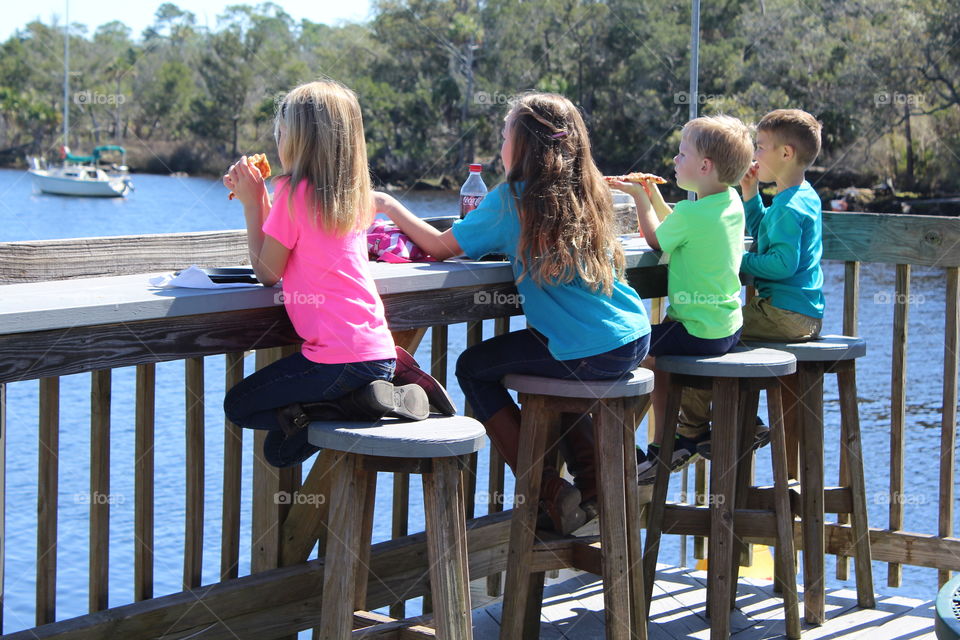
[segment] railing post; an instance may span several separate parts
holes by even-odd
[[[111,498],[110,491],[110,422],[112,370],[105,369],[92,372],[91,377],[90,499],[89,532],[89,569],[88,604],[90,613],[109,608],[109,522]]]
[[[60,380],[58,376],[40,379],[39,404],[40,422],[39,426],[37,547],[36,552],[37,561],[36,604],[36,624],[40,626],[54,621],[56,617],[57,537],[57,517],[59,490],[58,483],[59,461],[59,402]]]
[[[134,591],[135,602],[153,597],[154,493],[154,449],[156,369],[153,363],[137,365],[136,373],[135,482]]]
[[[184,557],[183,568],[183,587],[187,589],[199,587],[201,583],[202,571],[204,495],[204,360],[201,356],[185,360],[185,445],[186,483]]]
[[[889,528],[892,532],[901,530],[903,525],[904,506],[903,502],[904,482],[904,435],[905,429],[907,344],[911,265],[899,263],[896,267],[896,279],[892,344],[891,389],[890,471],[889,488],[890,493],[889,516]],[[902,564],[891,562],[888,566],[888,587],[900,587],[902,574]]]
[[[221,581],[238,577],[242,473],[242,458],[243,436],[242,430],[224,417],[223,489],[220,574]],[[227,353],[225,357],[225,390],[228,391],[244,378],[244,353]]]
[[[942,417],[939,484],[939,516],[938,533],[940,537],[952,537],[953,531],[955,448],[957,415],[958,351],[960,344],[960,309],[958,299],[960,295],[960,268],[950,266],[946,271],[947,280],[946,295]],[[937,575],[940,588],[950,579],[950,571],[940,570]]]

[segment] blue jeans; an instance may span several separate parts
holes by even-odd
[[[547,349],[547,339],[534,329],[524,329],[492,338],[464,351],[457,361],[456,374],[465,398],[470,404],[477,419],[483,422],[514,401],[500,381],[506,374],[524,374],[566,379],[597,380],[620,378],[637,367],[647,354],[649,343],[648,335],[605,353],[583,358],[561,361],[554,358]]]
[[[375,380],[392,380],[396,360],[391,359],[339,364],[316,363],[297,353],[273,363],[249,376],[228,391],[224,400],[224,411],[229,420],[241,427],[268,430],[264,446],[264,457],[271,464],[278,467],[287,467],[302,461],[320,449],[307,441],[308,429],[302,429],[288,439],[283,432],[277,416],[277,410],[290,404],[316,402],[336,399]]]

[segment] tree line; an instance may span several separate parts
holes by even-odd
[[[87,151],[95,144],[120,143],[130,148],[133,169],[216,173],[238,152],[273,151],[272,120],[277,97],[296,84],[325,76],[339,80],[356,91],[363,107],[371,168],[379,182],[461,181],[469,161],[497,162],[501,122],[511,96],[526,90],[555,91],[569,96],[584,110],[598,164],[607,173],[637,170],[667,172],[692,98],[704,114],[724,112],[754,122],[770,109],[788,106],[810,110],[824,123],[823,182],[835,186],[884,182],[900,191],[941,192],[960,191],[960,5],[951,0],[729,0],[701,4],[699,96],[688,94],[691,4],[688,0],[377,0],[367,23],[330,25],[292,19],[279,4],[231,5],[211,27],[199,25],[193,13],[170,3],[159,6],[151,26],[139,35],[117,21],[95,27],[70,23],[71,93],[68,98],[73,150]],[[26,153],[53,155],[61,143],[63,25],[31,22],[0,45],[0,156],[16,162]]]

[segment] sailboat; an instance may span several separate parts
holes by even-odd
[[[34,157],[28,158],[29,172],[32,177],[35,188],[41,192],[58,195],[104,197],[122,197],[128,194],[133,188],[125,161],[126,149],[117,145],[105,145],[96,147],[91,156],[72,155],[68,146],[69,134],[69,40],[68,34],[69,22],[69,4],[67,10],[64,28],[64,83],[63,106],[63,137],[64,143],[60,148],[60,164],[45,164],[41,159]],[[111,164],[109,173],[101,165],[101,156],[108,152],[119,152],[121,156],[120,165]]]

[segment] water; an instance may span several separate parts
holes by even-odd
[[[66,376],[61,380],[60,464],[57,617],[63,619],[86,613],[89,502],[111,501],[110,605],[131,603],[133,568],[134,370],[127,368],[114,370],[111,447],[111,492],[106,496],[89,496],[89,374]],[[135,175],[136,190],[128,199],[94,200],[33,194],[26,172],[0,169],[0,241],[232,229],[243,227],[241,205],[227,200],[223,186],[214,179]],[[941,269],[914,268],[910,325],[906,457],[905,529],[936,535],[945,286]],[[4,595],[4,633],[33,626],[36,561],[36,512],[38,383],[31,381],[8,385],[8,414],[6,526],[7,535]],[[863,265],[860,333],[868,340],[869,354],[857,365],[870,520],[873,527],[886,527],[888,506],[886,489],[889,458],[889,398],[894,269],[889,265]],[[158,364],[155,460],[155,594],[161,595],[181,590],[184,510],[184,401],[182,361]],[[222,458],[224,371],[223,357],[205,359],[206,478],[203,583],[218,581],[222,474],[218,461]],[[936,595],[936,570],[904,566],[903,588],[886,587],[886,565],[874,563],[875,587],[879,592],[931,599]],[[825,404],[827,485],[836,482],[839,413],[835,381],[827,379]],[[252,437],[245,433],[240,575],[249,573]],[[457,193],[405,193],[400,198],[421,216],[456,215]],[[826,263],[826,333],[840,333],[843,265]],[[382,474],[377,497],[376,542],[390,538],[390,477]],[[423,517],[417,478],[413,478],[411,530],[423,529]],[[678,563],[678,539],[667,535],[660,558],[663,562]],[[451,353],[458,353],[466,345],[463,327],[457,325],[449,333]],[[769,483],[769,454],[762,449],[757,462],[757,481]],[[827,556],[828,588],[854,585],[835,580],[832,558]],[[464,399],[451,370],[448,375],[450,391],[459,407]],[[477,515],[486,513],[485,480],[477,490]],[[428,335],[417,355],[422,364],[430,361]],[[480,477],[486,479],[487,451],[480,456]],[[492,335],[492,321],[485,323],[484,335]],[[523,319],[513,318],[513,328],[523,327]],[[408,616],[420,610],[413,604]]]

